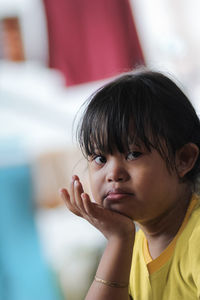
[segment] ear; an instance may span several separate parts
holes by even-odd
[[[197,145],[192,143],[187,143],[189,144],[186,144],[181,148],[177,151],[176,156],[176,167],[179,177],[182,178],[190,171],[191,171],[195,164],[199,154],[199,149]]]

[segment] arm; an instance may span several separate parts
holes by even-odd
[[[95,280],[93,282],[86,296],[85,300],[109,300],[113,299],[118,300],[126,300],[130,299],[128,293],[128,286],[130,271],[135,232],[134,222],[125,216],[110,210],[106,209],[101,206],[91,202],[89,196],[83,192],[82,186],[77,176],[74,176],[70,189],[70,193],[65,189],[61,189],[61,194],[65,201],[68,208],[77,215],[84,218],[104,234],[107,239],[107,245],[99,264],[96,275],[97,277],[106,281],[107,283]],[[126,285],[126,287],[111,287],[107,282],[114,282]]]
[[[96,273],[99,278],[103,278],[105,280],[120,283],[125,283],[125,284],[129,282],[129,278],[131,262],[132,254],[133,242],[132,238],[125,240],[117,240],[119,239],[108,240],[107,246],[104,252],[102,257],[98,268]],[[86,300],[90,300],[94,299],[97,300],[108,300],[112,299],[119,300],[129,300],[128,291],[128,286],[124,288],[111,287],[104,284],[98,282],[94,280],[89,290],[87,295]]]

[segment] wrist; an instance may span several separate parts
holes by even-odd
[[[132,231],[119,233],[114,233],[116,234],[111,235],[108,237],[108,241],[117,243],[117,242],[120,243],[128,243],[132,244],[134,242],[135,236],[135,228],[133,227]]]
[[[106,285],[107,286],[115,288],[127,288],[129,283],[130,282],[124,283],[125,282],[121,283],[123,282],[118,283],[120,282],[106,280],[101,278],[96,275],[94,279],[94,280],[100,284]]]

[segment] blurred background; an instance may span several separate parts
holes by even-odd
[[[92,280],[105,243],[104,239],[97,231],[84,221],[68,212],[59,197],[58,189],[64,186],[68,187],[72,174],[78,174],[83,182],[85,190],[89,192],[86,165],[76,144],[74,128],[79,118],[81,106],[90,94],[113,77],[142,65],[167,73],[180,85],[191,100],[198,113],[200,109],[200,41],[199,0],[52,0],[0,0],[0,300],[82,300]]]

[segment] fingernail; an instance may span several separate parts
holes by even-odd
[[[77,181],[79,180],[75,180],[74,183],[75,186],[77,186],[79,182]]]
[[[72,177],[72,181],[79,180],[79,177],[77,175],[73,175]]]

